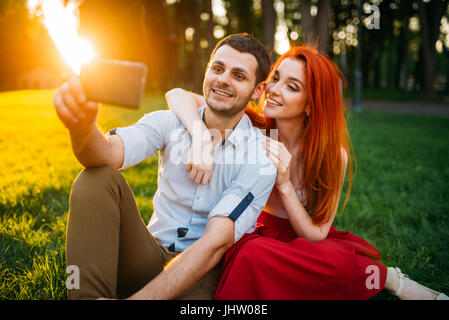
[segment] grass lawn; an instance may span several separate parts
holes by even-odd
[[[350,231],[372,243],[383,255],[382,261],[387,265],[398,266],[412,278],[435,289],[449,292],[449,184],[449,147],[449,119],[392,115],[372,113],[351,114],[350,125],[351,135],[357,157],[358,169],[351,197],[345,211],[336,220],[336,228]],[[82,168],[71,153],[69,135],[57,118],[52,105],[53,90],[37,90],[0,93],[0,147],[2,158],[0,165],[0,299],[65,299],[65,235],[69,193],[72,182]],[[152,197],[156,189],[157,163],[155,159],[149,159],[122,172],[134,191],[144,221],[148,222],[153,211]],[[101,106],[98,123],[106,130],[118,126],[128,125],[138,120],[144,113],[166,107],[162,96],[147,96],[140,111],[135,111],[109,106]],[[383,292],[373,299],[396,299]]]

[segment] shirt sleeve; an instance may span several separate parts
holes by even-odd
[[[231,184],[225,191],[221,199],[208,215],[208,219],[217,216],[226,216],[234,221],[234,243],[241,239],[245,233],[250,233],[254,231],[256,227],[258,217],[266,203],[274,185],[276,179],[277,169],[262,150],[260,143],[258,145],[259,152],[257,153],[258,159],[263,158],[264,166],[259,162],[255,164],[246,164],[241,167],[237,176]]]
[[[119,170],[125,169],[137,164],[146,159],[154,156],[158,150],[163,150],[167,143],[171,132],[179,121],[171,111],[167,111],[157,111],[146,114],[136,123],[127,127],[119,127],[111,130],[105,135],[108,136],[115,134],[119,135],[123,142],[125,151],[123,165]]]

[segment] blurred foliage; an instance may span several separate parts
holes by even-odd
[[[218,40],[232,33],[247,32],[264,42],[270,51],[274,49],[275,39],[283,34],[278,31],[284,27],[286,37],[294,44],[306,41],[317,42],[343,70],[351,85],[354,72],[358,19],[357,12],[358,0],[166,0],[108,0],[85,0],[80,2],[80,34],[91,41],[102,57],[107,58],[144,61],[149,66],[148,89],[160,92],[173,87],[182,87],[200,92],[205,68],[212,48]],[[448,0],[368,0],[363,0],[363,6],[376,5],[380,14],[380,29],[362,28],[362,60],[363,84],[365,88],[390,89],[405,91],[439,90],[449,92],[449,56],[445,47],[437,53],[434,41],[439,40],[440,44],[449,43],[448,27],[440,26],[441,17],[449,18],[448,9]],[[5,89],[6,82],[37,67],[59,75],[65,66],[47,33],[37,17],[31,17],[27,11],[25,0],[0,0],[0,90]],[[223,12],[219,15],[212,3],[222,3]],[[367,20],[372,14],[366,11],[361,20]]]

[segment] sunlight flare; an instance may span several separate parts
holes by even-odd
[[[97,55],[92,45],[86,40],[79,37],[78,30],[79,25],[78,12],[80,1],[68,1],[65,6],[63,0],[28,0],[27,6],[32,15],[40,18],[48,31],[51,38],[64,59],[74,72],[79,74],[82,64],[90,61]]]

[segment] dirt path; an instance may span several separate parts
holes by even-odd
[[[408,101],[404,102],[398,101],[382,101],[364,100],[362,103],[362,110],[370,111],[389,112],[399,114],[427,115],[439,116],[442,117],[449,118],[449,102],[443,103],[445,102],[421,101]],[[351,103],[352,102],[348,101],[348,108],[351,109]]]

